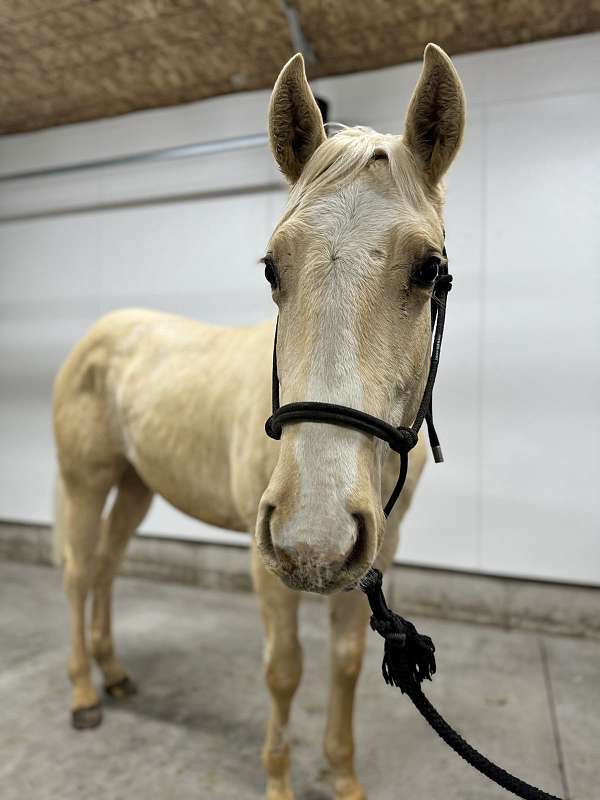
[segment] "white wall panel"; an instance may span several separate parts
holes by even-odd
[[[483,348],[482,568],[519,574],[549,576],[569,572],[585,580],[597,580],[600,568],[600,551],[598,539],[600,467],[600,372],[597,365],[600,348],[600,273],[594,264],[600,248],[598,179],[600,175],[600,94],[583,94],[495,106],[490,109],[486,158],[488,220],[486,241]]]
[[[75,301],[79,298],[95,296],[97,291],[97,276],[93,268],[99,243],[98,233],[99,221],[96,215],[79,215],[75,221],[63,218],[21,221],[1,226],[1,236],[2,268],[0,272],[0,297],[2,303],[22,302],[28,304],[53,300]]]
[[[220,324],[241,324],[257,321],[273,313],[273,307],[258,260],[264,254],[270,231],[271,193],[258,193],[141,209],[137,208],[107,212],[102,215],[100,289],[103,309],[116,307],[125,301],[151,303],[176,312],[184,302],[187,314]]]
[[[600,81],[600,37],[596,33],[489,52],[483,56],[479,53],[471,55],[484,77],[482,86],[483,92],[480,99],[488,105],[521,100],[593,92],[598,92]]]
[[[468,98],[468,126],[464,148],[449,177],[446,222],[451,269],[455,276],[436,396],[436,419],[447,459],[444,467],[430,464],[404,527],[400,559],[415,563],[600,584],[599,429],[600,273],[597,267],[600,211],[600,34],[457,57]],[[144,305],[225,324],[252,322],[274,313],[257,261],[286,199],[267,148],[0,185],[0,217],[29,216],[26,220],[0,223],[0,518],[50,521],[54,464],[49,408],[52,378],[69,348],[101,313],[117,307]],[[6,173],[262,132],[269,92],[254,92],[0,139],[0,171]],[[421,65],[412,64],[380,71],[319,80],[314,88],[329,99],[336,119],[398,133]],[[182,536],[236,537],[211,530],[157,501],[143,529]]]

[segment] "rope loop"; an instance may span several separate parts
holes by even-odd
[[[390,447],[393,451],[399,454],[407,453],[415,447],[418,441],[418,436],[411,428],[405,427],[400,427],[395,429],[395,434],[392,441],[387,440]]]
[[[273,414],[266,420],[265,425],[265,431],[268,437],[275,440],[280,440],[282,433],[282,426],[274,419],[275,415]]]

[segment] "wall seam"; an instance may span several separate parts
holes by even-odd
[[[478,569],[483,569],[484,506],[483,501],[484,486],[483,467],[483,441],[484,419],[483,396],[484,390],[485,336],[485,305],[487,258],[487,228],[488,220],[487,197],[488,182],[487,178],[488,144],[488,108],[485,104],[481,110],[482,129],[481,148],[481,169],[480,188],[481,194],[480,227],[481,234],[480,251],[479,310],[479,318],[478,322],[479,332],[478,362],[477,371],[477,428],[476,432],[477,444],[477,516],[477,546],[476,561]]]

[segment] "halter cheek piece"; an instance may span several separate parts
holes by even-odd
[[[283,427],[288,424],[303,422],[317,422],[351,428],[386,441],[392,450],[400,454],[400,471],[395,487],[384,508],[384,515],[388,517],[400,494],[406,479],[408,468],[408,453],[417,444],[419,431],[424,420],[427,425],[430,444],[435,462],[443,462],[443,455],[433,421],[432,394],[439,362],[445,319],[447,295],[451,288],[452,277],[447,270],[447,261],[440,263],[439,272],[432,289],[431,309],[432,345],[429,372],[422,399],[413,424],[409,427],[395,427],[383,420],[354,408],[336,404],[312,401],[291,403],[280,406],[279,397],[279,379],[277,365],[277,325],[273,351],[272,392],[272,414],[266,422],[265,429],[268,436],[276,440],[280,439]],[[446,257],[445,246],[442,253]]]

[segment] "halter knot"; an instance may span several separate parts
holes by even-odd
[[[389,609],[382,591],[382,573],[373,567],[362,580],[359,586],[367,596],[373,613],[370,622],[371,628],[380,634],[385,640],[382,673],[386,683],[400,688],[403,693],[409,693],[425,679],[431,680],[432,675],[436,672],[435,647],[431,638],[418,632],[414,624]]]
[[[391,449],[398,454],[406,454],[415,447],[418,442],[418,436],[411,428],[405,427],[399,427],[401,428],[396,428],[394,434],[387,440]]]
[[[386,619],[378,619],[372,616],[370,622],[371,628],[379,633],[385,640],[382,672],[385,682],[389,685],[398,686],[404,694],[419,684],[425,679],[430,680],[436,670],[435,649],[434,643],[430,637],[419,633],[412,623],[394,612],[390,612],[390,616]]]

